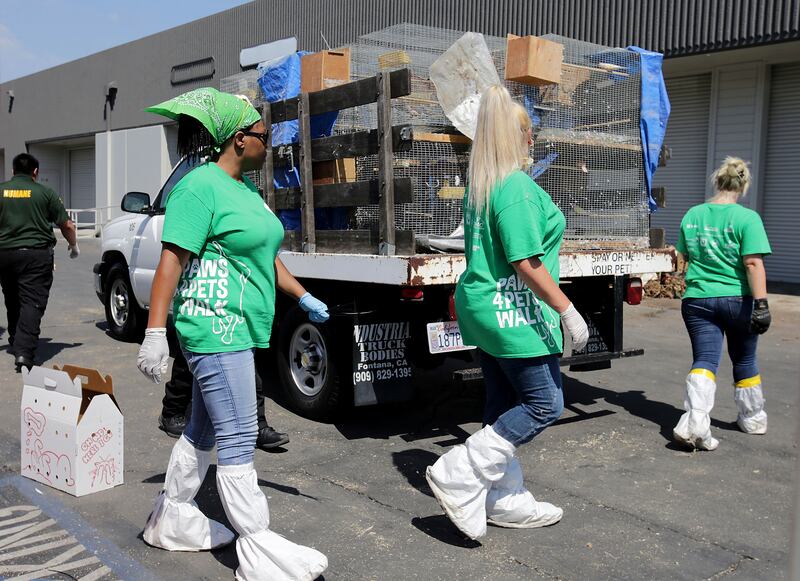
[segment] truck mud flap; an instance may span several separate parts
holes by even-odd
[[[409,351],[412,338],[410,321],[396,320],[387,321],[380,316],[354,316],[352,330],[353,392],[354,406],[362,406],[407,401],[413,398],[412,369],[409,357]]]

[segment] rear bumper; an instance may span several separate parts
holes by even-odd
[[[627,349],[617,352],[609,352],[578,355],[566,357],[562,357],[560,361],[560,366],[568,366],[586,365],[607,362],[617,359],[621,359],[631,357],[644,355],[646,350],[639,348],[637,349]]]
[[[570,366],[572,371],[586,371],[605,368],[609,367],[612,360],[620,359],[644,355],[645,349],[626,349],[618,352],[606,352],[563,357],[558,360],[561,367]],[[480,367],[457,370],[453,372],[453,377],[456,381],[463,382],[483,379],[482,371]]]

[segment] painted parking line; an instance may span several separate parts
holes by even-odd
[[[0,479],[0,580],[77,579],[81,581],[156,581],[156,577],[139,563],[123,552],[71,510],[59,502],[55,496],[35,483],[18,476]]]

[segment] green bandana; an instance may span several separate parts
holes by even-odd
[[[187,115],[199,121],[209,132],[216,144],[215,150],[238,130],[248,127],[261,120],[261,116],[245,97],[224,93],[212,88],[199,88],[180,95],[174,98],[154,106],[146,108],[145,111],[161,115],[177,121],[180,115]]]

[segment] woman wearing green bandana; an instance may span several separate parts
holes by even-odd
[[[538,502],[524,486],[521,465],[514,457],[517,448],[528,442],[559,417],[564,406],[558,357],[563,352],[561,322],[570,332],[575,350],[582,350],[589,336],[586,323],[559,287],[559,250],[566,220],[551,198],[521,169],[532,142],[530,117],[522,106],[513,102],[507,90],[500,85],[489,88],[481,98],[469,169],[469,191],[464,200],[466,270],[459,280],[455,296],[458,321],[466,344],[477,345],[486,386],[485,427],[438,459],[425,473],[435,497],[453,523],[472,540],[485,536],[488,522],[498,527],[533,528],[558,523],[564,511],[548,502]]]
[[[239,535],[236,546],[239,563],[235,578],[245,580],[312,580],[327,568],[327,558],[316,550],[296,544],[269,530],[268,501],[259,488],[252,458],[257,434],[254,349],[268,347],[274,313],[276,287],[297,300],[315,323],[327,320],[327,307],[304,290],[277,257],[284,233],[280,222],[263,201],[256,187],[242,173],[259,169],[266,159],[266,129],[259,114],[245,98],[208,89],[197,89],[146,110],[178,120],[178,153],[211,158],[188,174],[173,189],[167,201],[160,262],[153,281],[148,328],[137,361],[139,369],[157,383],[166,369],[168,354],[165,326],[171,298],[178,339],[194,378],[191,420],[172,451],[163,489],[148,520],[142,537],[148,544],[168,550],[198,551],[216,548],[232,542],[235,535],[221,524],[204,516],[193,500],[205,477],[213,447],[217,445],[217,485],[227,517]]]

